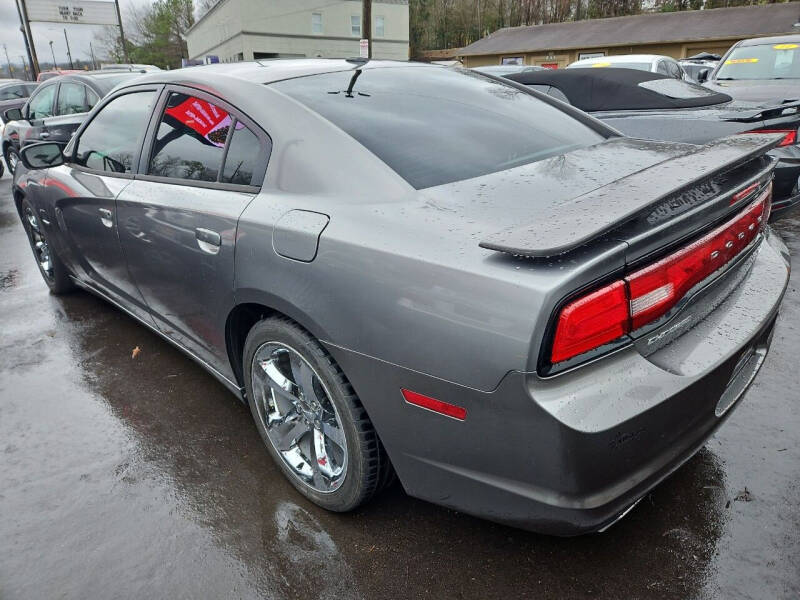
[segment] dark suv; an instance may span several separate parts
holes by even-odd
[[[56,77],[41,83],[22,108],[11,108],[4,111],[3,118],[6,124],[2,136],[2,152],[9,170],[13,173],[19,158],[20,148],[31,143],[46,141],[55,141],[65,146],[93,106],[114,87],[121,82],[140,76],[142,72],[116,72],[91,72]]]

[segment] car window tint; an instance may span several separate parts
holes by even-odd
[[[84,113],[89,110],[86,95],[86,89],[84,85],[76,83],[64,82],[60,87],[57,103],[57,115],[67,115]]]
[[[217,181],[222,161],[225,146],[231,123],[231,117],[226,111],[207,101],[181,93],[171,93],[157,131],[152,150],[148,174],[158,176],[210,182]]]
[[[75,153],[75,160],[77,164],[96,170],[120,173],[131,173],[134,167],[133,162],[137,154],[157,93],[153,91],[143,91],[122,95],[112,100],[102,108],[87,126],[79,138]]]
[[[252,183],[253,175],[257,162],[261,154],[261,143],[256,135],[241,123],[237,121],[229,146],[221,181],[227,183],[248,185]]]
[[[600,132],[533,94],[467,69],[404,66],[391,68],[341,72],[302,77],[269,84],[275,89],[303,103],[357,140],[413,186],[420,189],[509,169],[601,142],[605,137]]]
[[[53,84],[40,89],[30,100],[29,105],[28,118],[32,120],[45,118],[53,115],[53,107],[57,85]]]
[[[668,75],[670,74],[665,61],[659,61],[657,64],[657,72],[661,74]]]
[[[6,86],[0,89],[0,100],[7,100],[23,98],[27,96],[24,85],[12,85],[10,86]]]

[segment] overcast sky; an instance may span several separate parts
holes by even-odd
[[[90,59],[89,41],[93,41],[97,31],[102,26],[32,22],[31,27],[36,51],[40,61],[52,62],[49,41],[53,40],[53,48],[59,65],[68,64],[64,34],[66,28],[73,59]],[[20,55],[26,56],[23,36],[19,29],[19,19],[14,0],[0,0],[0,43],[7,45],[8,55],[12,62],[20,63]],[[123,25],[126,21],[125,17],[129,6],[147,4],[149,0],[119,0],[123,16]],[[6,63],[5,56],[0,45],[0,78],[5,71]]]

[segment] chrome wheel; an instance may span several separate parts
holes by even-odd
[[[54,276],[53,267],[48,243],[44,234],[40,227],[39,222],[33,211],[29,206],[25,206],[24,214],[28,227],[30,242],[33,249],[40,268],[45,276],[49,280],[53,280]]]
[[[328,493],[337,490],[344,480],[347,468],[347,444],[339,415],[324,384],[314,369],[297,351],[282,343],[268,342],[256,349],[251,366],[251,379],[254,401],[260,421],[273,447],[298,480],[317,492]]]

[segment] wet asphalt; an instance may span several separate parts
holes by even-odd
[[[800,276],[794,271],[765,366],[735,413],[700,453],[647,496],[629,516],[605,533],[570,539],[549,538],[497,525],[409,498],[397,483],[354,514],[327,514],[298,495],[272,464],[252,423],[249,411],[199,366],[120,311],[84,292],[56,299],[41,280],[10,198],[9,174],[0,179],[0,599],[183,598],[680,598],[800,598]],[[800,218],[784,220],[778,228],[795,256],[800,255]]]

